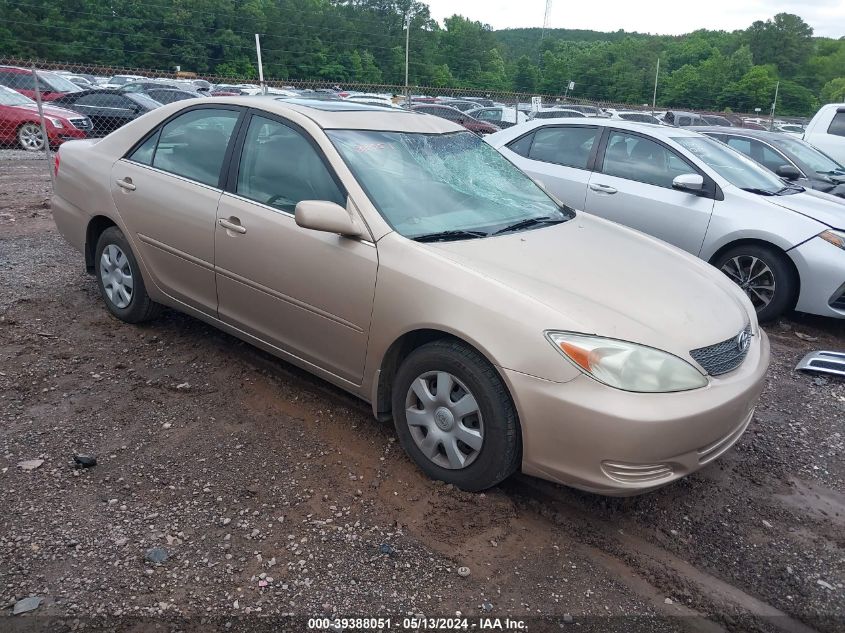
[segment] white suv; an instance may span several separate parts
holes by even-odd
[[[845,162],[845,104],[829,104],[822,106],[809,123],[803,136],[804,140],[810,143],[841,163]]]

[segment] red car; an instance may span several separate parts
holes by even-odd
[[[32,99],[36,98],[35,84],[31,69],[11,66],[0,66],[0,85],[14,90]],[[81,91],[80,87],[60,75],[45,71],[35,71],[38,78],[38,88],[41,93],[42,100],[49,101],[60,97],[68,93]]]
[[[500,128],[492,124],[481,121],[455,108],[449,106],[433,104],[425,104],[421,105],[412,105],[411,110],[427,114],[431,114],[452,121],[481,136],[499,131]]]
[[[0,86],[0,144],[17,144],[24,150],[35,151],[44,150],[44,139],[39,120],[37,104],[27,97],[4,86]],[[86,138],[92,127],[91,121],[86,117],[65,109],[44,104],[45,127],[51,148],[56,147],[66,140]]]

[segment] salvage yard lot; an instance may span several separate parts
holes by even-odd
[[[632,629],[631,624],[608,616],[643,615],[641,630],[742,631],[838,631],[845,620],[845,424],[845,381],[797,374],[792,368],[808,350],[845,348],[845,323],[796,315],[767,326],[773,347],[766,389],[749,430],[732,451],[701,472],[657,492],[630,499],[609,499],[518,476],[483,495],[468,494],[428,480],[400,450],[391,426],[374,421],[367,406],[339,390],[190,317],[169,311],[159,320],[137,328],[111,318],[76,252],[58,234],[50,216],[47,168],[42,160],[0,161],[0,507],[0,616],[21,627],[28,616],[11,616],[11,606],[28,595],[44,598],[36,615],[54,617],[53,631],[93,617],[150,618],[192,630],[240,630],[261,621],[254,616],[432,616],[551,617],[532,621],[534,630]],[[97,454],[99,465],[82,471],[73,468],[74,453]],[[168,553],[160,566],[145,561],[145,553],[158,546]],[[18,462],[45,460],[28,472]]]

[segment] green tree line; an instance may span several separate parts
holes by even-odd
[[[281,80],[323,80],[337,83],[404,84],[405,20],[410,13],[410,83],[421,86],[551,94],[560,95],[571,80],[576,84],[572,97],[629,104],[651,103],[656,62],[659,57],[658,103],[667,107],[743,111],[769,108],[779,81],[778,113],[809,115],[823,102],[845,99],[845,39],[818,38],[799,16],[783,13],[735,32],[699,30],[683,36],[657,36],[619,31],[611,33],[560,29],[512,29],[495,31],[485,24],[456,15],[438,25],[423,2],[412,0],[67,0],[0,0],[0,56],[133,68],[170,69],[178,65],[183,70],[247,79],[257,77],[253,34],[260,33],[266,77]]]

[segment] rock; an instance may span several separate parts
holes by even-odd
[[[763,525],[768,528],[772,528],[773,527],[771,523],[766,520],[762,520]]]
[[[829,590],[833,590],[834,588],[832,585],[825,581],[818,578],[817,583],[817,584]]]
[[[161,564],[167,560],[168,556],[168,552],[164,548],[158,547],[154,547],[147,550],[144,557],[146,561],[155,564]]]
[[[673,600],[672,599],[667,597],[666,599],[665,597],[664,603],[668,605],[672,605],[673,604]]]
[[[13,615],[17,615],[35,610],[41,605],[43,598],[39,597],[29,597],[18,601],[14,604],[13,611]]]
[[[818,337],[813,336],[809,335],[799,332],[794,332],[795,336],[800,339],[806,341],[810,342],[814,342],[818,340]]]
[[[88,468],[93,467],[97,465],[97,461],[96,457],[92,455],[82,454],[77,454],[73,456],[75,467],[80,468]]]
[[[470,576],[471,572],[469,568],[464,566],[457,568],[457,571],[458,575],[462,577],[466,577]]]
[[[571,623],[575,620],[574,619],[572,615],[568,613],[565,613],[562,618],[564,623]]]
[[[166,430],[166,429],[170,429],[172,426],[172,424],[170,423],[164,423],[162,426],[162,428]]]
[[[394,556],[396,553],[395,549],[389,544],[384,543],[379,546],[379,552],[384,555],[390,556]]]
[[[489,612],[493,610],[493,604],[488,601],[484,601],[482,604],[482,608],[484,612]]]
[[[40,459],[23,460],[16,465],[24,471],[31,471],[40,467],[44,462],[44,460]]]

